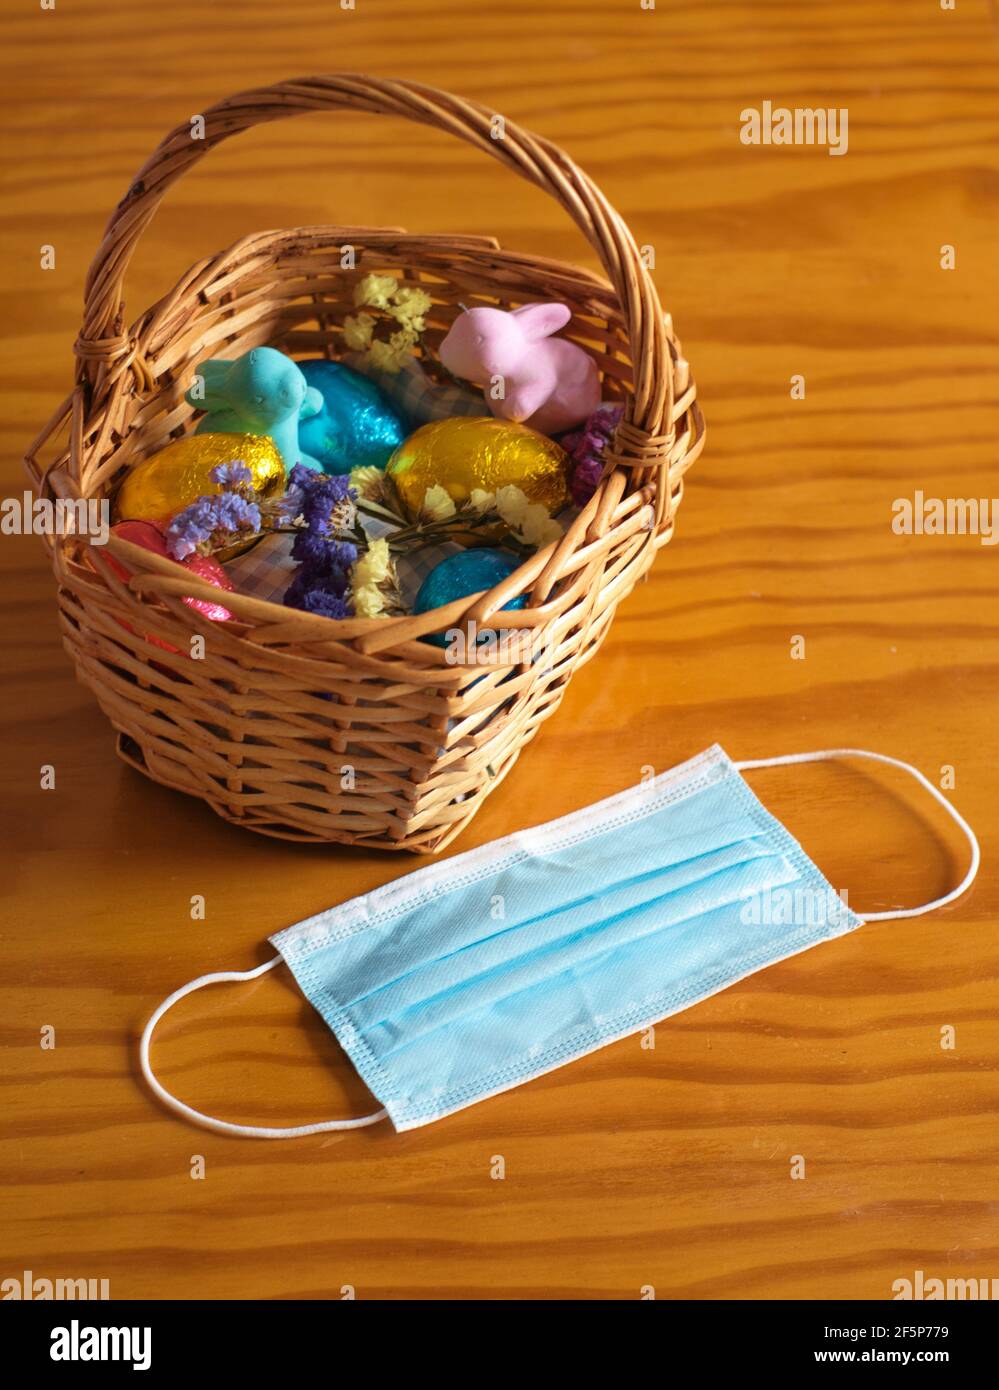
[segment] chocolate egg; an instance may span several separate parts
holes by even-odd
[[[235,592],[235,588],[225,570],[215,557],[195,554],[186,558],[182,563],[183,567],[210,585],[227,592]],[[227,621],[232,619],[233,613],[223,605],[209,600],[188,596],[182,601],[189,606],[214,621]]]
[[[112,526],[112,534],[164,558],[171,559],[163,529],[158,523],[139,520],[125,520]],[[213,557],[193,555],[181,562],[173,561],[206,582],[223,591],[235,592],[234,586],[223,568]],[[212,620],[221,622],[231,620],[234,615],[222,604],[188,595],[183,599],[184,603]],[[118,578],[127,581],[133,573],[112,554],[107,553],[106,562]],[[177,648],[151,634],[143,634],[145,641],[164,650],[176,652]],[[118,618],[118,623],[128,631],[136,631],[125,620]]]
[[[424,579],[413,606],[413,612],[419,614],[444,606],[460,598],[493,588],[517,569],[524,561],[505,550],[481,548],[460,551],[439,562]],[[504,609],[514,610],[525,607],[526,597],[522,593],[503,605]],[[448,641],[443,633],[425,635],[424,641],[443,647]],[[483,633],[476,640],[483,641]]]
[[[492,493],[511,484],[521,489],[531,502],[540,503],[553,515],[567,503],[569,461],[566,452],[555,441],[521,424],[492,417],[470,418],[454,417],[428,422],[408,437],[391,456],[387,469],[405,513],[411,520],[417,518],[427,490],[436,485],[444,487],[458,507],[477,489]]]
[[[299,439],[302,450],[317,459],[327,474],[344,474],[356,467],[384,468],[389,458],[405,437],[406,430],[399,415],[390,405],[375,382],[339,362],[322,359],[306,359],[297,364],[309,386],[318,389],[324,404],[319,413],[299,422]]]
[[[239,460],[250,469],[254,490],[264,498],[281,493],[285,485],[285,469],[281,454],[269,436],[240,434],[207,433],[180,438],[129,469],[114,498],[114,520],[166,520],[201,496],[221,492],[221,487],[211,479],[210,473],[217,465]]]

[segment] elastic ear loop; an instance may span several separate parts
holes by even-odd
[[[168,1107],[198,1125],[222,1134],[275,1139],[302,1137],[330,1131],[348,1130],[371,1125],[387,1117],[388,1112],[384,1108],[363,1117],[327,1121],[294,1127],[272,1128],[232,1123],[199,1112],[180,1100],[165,1088],[152,1071],[149,1055],[150,1044],[156,1025],[166,1012],[183,997],[209,984],[251,980],[263,975],[283,960],[277,955],[259,967],[244,972],[230,971],[208,974],[187,983],[164,1000],[153,1013],[146,1025],[140,1041],[139,1056],[141,1070],[150,1088]]]
[[[947,812],[964,834],[971,848],[971,860],[968,870],[959,885],[942,897],[917,907],[857,915],[866,922],[915,917],[949,904],[963,894],[971,885],[977,875],[981,859],[979,843],[971,827],[949,801],[917,768],[901,760],[871,751],[851,748],[841,748],[779,756],[770,758],[738,761],[733,764],[738,771],[788,764],[794,764],[853,757],[869,759],[899,768],[911,774]]]

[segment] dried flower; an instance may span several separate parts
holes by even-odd
[[[521,540],[527,545],[537,548],[559,541],[563,534],[561,526],[549,516],[545,508],[539,504],[532,504],[525,514],[518,533]]]
[[[456,509],[454,501],[446,489],[440,484],[435,484],[426,490],[419,514],[421,522],[445,521],[456,515]]]
[[[375,503],[381,506],[390,506],[393,500],[389,491],[385,471],[374,466],[366,466],[353,469],[349,475],[350,487],[359,500]]]
[[[357,558],[357,547],[346,543],[324,542],[313,536],[307,542],[305,553],[296,555],[302,562],[284,596],[284,604],[298,608],[306,607],[307,595],[321,591],[346,600],[351,570]]]
[[[348,316],[344,319],[343,328],[345,341],[350,350],[361,351],[367,348],[371,342],[373,333],[377,320],[373,315],[366,313],[361,313],[354,316]]]
[[[211,469],[209,476],[211,480],[226,490],[238,491],[247,486],[252,486],[252,473],[242,460],[232,460],[231,462],[217,465]]]
[[[263,499],[259,502],[262,519],[262,530],[281,530],[305,525],[305,520],[301,510],[303,498],[290,491],[279,496]]]
[[[303,497],[302,510],[308,528],[316,535],[329,538],[352,531],[356,521],[356,509],[348,478],[345,474],[330,476],[320,474],[312,476],[318,480],[307,486]]]
[[[303,590],[291,597],[294,584],[285,595],[284,601],[285,605],[310,613],[334,619],[344,619],[352,616],[351,606],[343,595],[319,588]]]
[[[583,506],[593,494],[601,479],[604,465],[603,454],[623,415],[623,407],[600,406],[595,410],[578,430],[563,436],[561,443],[569,454],[574,466],[570,482],[572,498],[576,506]]]
[[[512,527],[517,527],[530,504],[529,500],[522,490],[514,485],[507,485],[497,490],[495,501],[497,510],[502,518]]]
[[[357,560],[353,568],[352,577],[353,584],[358,587],[368,584],[380,584],[391,575],[393,568],[391,553],[388,541],[382,537],[371,542],[367,550]]]
[[[402,612],[402,601],[396,566],[387,540],[382,538],[371,542],[367,551],[358,558],[351,572],[351,600],[356,616],[372,618],[386,616],[391,612]]]
[[[167,527],[166,538],[167,547],[172,557],[179,561],[196,552],[212,535],[214,517],[207,498],[200,498],[175,515]]]
[[[298,462],[293,467],[288,477],[288,491],[296,490],[302,493],[309,491],[316,483],[327,475],[302,463]]]
[[[344,322],[345,341],[352,350],[365,352],[374,370],[393,375],[399,372],[411,358],[412,351],[426,325],[426,315],[432,304],[431,296],[419,287],[402,285],[393,277],[371,273],[361,278],[355,286],[353,296],[355,307],[366,306],[395,321],[400,327],[385,340],[374,336],[378,323],[377,315],[365,312],[347,317]]]
[[[562,529],[541,503],[531,503],[522,490],[512,484],[496,490],[496,508],[499,515],[516,537],[528,545],[536,548],[561,538]]]
[[[352,612],[348,599],[351,572],[358,559],[358,546],[343,536],[353,530],[356,522],[355,496],[345,475],[330,476],[296,465],[289,477],[289,488],[301,513],[301,527],[296,534],[291,553],[300,566],[284,596],[284,603],[290,607],[332,618],[345,618]]]
[[[425,316],[433,304],[430,295],[420,288],[401,286],[396,291],[393,297],[393,301],[388,310],[399,324],[417,334],[422,333],[426,325]]]
[[[259,506],[254,502],[234,492],[222,492],[214,501],[214,509],[219,528],[235,533],[242,532],[256,532],[260,530],[261,518]]]
[[[384,616],[384,596],[380,588],[375,585],[368,585],[353,588],[351,592],[351,601],[355,616],[363,618],[375,618]]]
[[[471,490],[467,505],[470,510],[480,515],[495,509],[496,505],[496,498],[495,493],[476,488]]]
[[[175,515],[167,527],[166,536],[167,547],[172,558],[180,561],[195,553],[209,555],[232,544],[242,536],[255,534],[261,529],[261,514],[258,504],[235,493],[224,492],[219,494],[201,497]]]
[[[360,279],[354,287],[353,300],[355,307],[366,305],[385,310],[389,309],[390,300],[400,287],[394,276],[380,276],[374,273],[369,273]]]
[[[368,355],[373,369],[394,375],[399,372],[409,359],[418,336],[410,330],[401,329],[391,335],[387,342],[376,338],[369,344]]]
[[[339,587],[346,588],[346,578],[357,557],[357,548],[352,542],[333,539],[307,528],[298,532],[293,543],[291,554],[316,579],[336,579]]]

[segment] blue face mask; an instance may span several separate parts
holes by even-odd
[[[760,969],[873,920],[917,915],[952,901],[969,886],[977,871],[980,851],[970,827],[922,774],[898,760],[859,750],[833,750],[736,764],[717,745],[669,772],[574,814],[437,863],[318,915],[270,938],[280,954],[254,971],[217,973],[192,982],[165,1000],[146,1026],[140,1049],[141,1068],[158,1096],[185,1117],[223,1133],[279,1138],[357,1127],[389,1118],[398,1131],[415,1128],[514,1087],[689,1007]],[[196,1112],[167,1092],[151,1072],[148,1047],[157,1021],[180,997],[205,984],[256,978],[284,960],[383,1108],[367,1116],[278,1129],[233,1124]],[[739,770],[836,756],[870,757],[911,772],[962,827],[972,847],[972,863],[962,883],[944,898],[916,908],[859,916],[849,908],[782,825],[760,804]]]

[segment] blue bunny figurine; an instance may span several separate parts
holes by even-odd
[[[196,427],[196,433],[232,433],[269,435],[281,454],[288,472],[299,461],[312,469],[320,469],[319,461],[301,452],[299,444],[299,420],[315,415],[323,408],[323,398],[320,392],[308,384],[297,363],[280,351],[266,346],[253,349],[234,360],[213,359],[201,363],[196,369],[204,389],[200,395],[197,384],[186,393],[185,401],[207,413]]]

